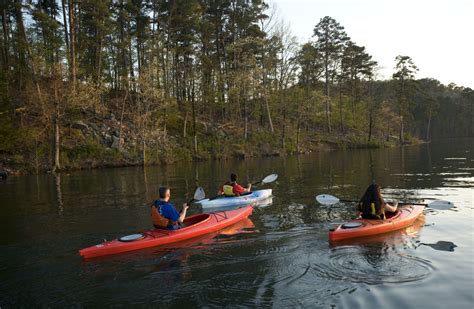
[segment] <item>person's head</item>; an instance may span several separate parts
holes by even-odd
[[[233,173],[230,175],[230,178],[231,182],[236,182],[237,180],[237,175]]]
[[[170,191],[169,187],[160,187],[159,190],[159,198],[163,200],[168,201],[170,198]]]
[[[370,203],[374,203],[377,209],[380,209],[383,200],[381,194],[380,187],[377,183],[372,183],[366,190],[362,198],[361,197],[361,202],[367,205],[370,205]]]

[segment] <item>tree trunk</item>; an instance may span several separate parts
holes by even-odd
[[[329,59],[328,52],[326,52],[325,55],[325,103],[327,127],[328,133],[331,133],[330,111],[330,87],[329,83],[330,81],[328,68],[329,64]]]
[[[371,81],[370,79],[368,87],[369,96],[367,104],[367,108],[369,112],[369,119],[368,138],[368,142],[370,142],[372,137],[373,121],[373,109],[374,109],[372,97],[372,92]]]
[[[57,108],[56,114],[54,118],[55,119],[54,123],[55,129],[54,150],[55,148],[54,161],[53,172],[58,172],[60,169],[60,135],[59,116],[59,109]]]
[[[405,82],[402,76],[401,80],[400,99],[400,103],[399,112],[400,122],[399,139],[400,145],[403,145],[404,143],[404,126],[403,115],[405,99]]]
[[[401,145],[405,144],[404,143],[404,122],[402,113],[400,111],[399,119],[400,117],[400,123],[399,140]]]
[[[131,39],[128,47],[128,51],[129,55],[128,54],[129,60],[129,68],[130,78],[132,86],[132,91],[136,92],[137,91],[136,87],[134,71],[133,64],[132,44],[132,43]],[[130,28],[130,24],[129,22],[129,26]],[[130,32],[129,35],[131,36]]]
[[[183,132],[183,138],[186,138],[187,128],[187,123],[188,113],[186,110],[185,119],[184,117]]]
[[[102,37],[99,41],[99,44],[97,60],[97,88],[99,88],[101,87],[101,83],[102,59],[102,48],[103,42]]]
[[[66,47],[66,56],[67,54],[69,58],[69,39],[67,27],[68,26],[67,22],[66,5],[66,0],[61,0],[62,6],[63,21],[64,35]],[[70,63],[70,58],[69,60],[69,65]]]
[[[8,31],[9,33],[8,27],[6,11],[4,8],[2,11],[2,24],[3,32],[4,48],[3,52],[4,56],[3,55],[4,61],[4,69],[9,71],[9,38]]]
[[[285,150],[285,142],[286,126],[286,116],[284,113],[283,118],[282,130],[281,141],[281,147],[284,152]]]
[[[426,137],[426,141],[430,141],[430,130],[431,124],[432,112],[430,109],[428,120],[427,126]]]
[[[120,119],[119,134],[119,142],[118,149],[120,152],[122,145],[122,131],[124,111],[125,107],[125,103],[127,99],[128,95],[128,90],[125,94],[125,96],[122,102],[121,113]]]
[[[339,88],[339,105],[340,123],[340,127],[341,133],[344,133],[344,121],[343,116],[342,99],[342,86],[340,83]]]
[[[369,121],[368,136],[368,140],[370,143],[372,135],[373,121],[373,114],[372,107],[369,111]]]
[[[331,133],[331,128],[330,111],[330,100],[329,96],[326,96],[326,115],[327,127],[328,133]]]
[[[274,130],[274,129],[271,115],[269,106],[268,99],[267,95],[265,93],[265,102],[267,114],[270,126],[270,129],[273,134]]]
[[[146,164],[146,143],[145,139],[144,132],[142,132],[142,152],[143,166],[147,165]]]
[[[194,152],[196,157],[198,153],[197,135],[196,128],[196,117],[195,104],[196,106],[195,99],[195,86],[194,77],[192,73],[192,99],[191,97],[192,105],[192,109],[193,125],[194,145]]]
[[[70,44],[70,71],[73,89],[74,93],[76,89],[76,69],[75,48],[75,19],[74,4],[74,0],[68,0],[69,12],[69,22]]]
[[[299,143],[299,139],[301,123],[300,118],[298,118],[297,122],[296,139],[296,151],[298,155],[300,152]]]
[[[286,126],[287,114],[286,107],[281,101],[286,99],[286,95],[282,95],[284,96],[280,96],[280,105],[283,106],[282,114],[283,114],[282,134],[281,139],[281,147],[283,151],[284,152],[285,152],[285,148],[286,130]],[[284,94],[286,94],[285,92]]]
[[[37,76],[37,72],[31,48],[27,39],[25,28],[24,26],[22,13],[21,8],[21,1],[17,0],[15,7],[15,18],[16,16],[18,30],[20,33],[21,38],[26,49],[26,52],[31,63],[31,67],[33,75],[33,79],[35,84],[38,97],[42,111],[43,117],[47,118],[43,100],[42,93],[39,82]]]
[[[352,117],[354,121],[355,119],[355,88],[354,83],[355,83],[354,79],[352,80],[351,81],[351,101]]]

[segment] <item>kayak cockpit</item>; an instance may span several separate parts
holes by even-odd
[[[400,216],[402,212],[400,209],[397,209],[396,212],[387,212],[385,213],[386,219],[384,220],[389,220],[394,219]]]
[[[198,214],[185,219],[182,225],[181,224],[181,229],[177,230],[178,231],[206,222],[210,219],[210,214]]]

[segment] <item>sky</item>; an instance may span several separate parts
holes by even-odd
[[[406,55],[411,57],[419,69],[417,78],[432,77],[447,85],[452,82],[460,86],[474,88],[474,0],[316,0],[268,0],[269,4],[276,7],[277,16],[290,26],[292,33],[297,37],[299,42],[303,43],[312,38],[314,26],[325,16],[329,16],[333,18],[343,26],[352,41],[359,45],[365,46],[367,51],[379,65],[379,79],[390,78],[394,70],[396,55]]]

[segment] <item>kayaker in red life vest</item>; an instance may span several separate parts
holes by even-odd
[[[397,212],[398,202],[394,202],[393,205],[386,203],[382,197],[380,190],[380,186],[374,183],[369,186],[359,202],[358,206],[359,216],[366,219],[386,219],[385,214],[387,212]]]
[[[170,198],[170,189],[167,187],[159,187],[159,199],[155,201],[151,207],[151,215],[153,224],[155,228],[172,230],[176,230],[180,228],[180,224],[182,224],[186,216],[186,212],[189,207],[186,203],[183,206],[181,213],[178,213],[174,206],[169,202]]]
[[[228,181],[222,186],[221,187],[218,192],[218,195],[233,196],[239,196],[245,193],[247,193],[251,191],[251,184],[250,184],[246,187],[245,188],[238,184],[237,181],[237,175],[235,174],[231,174],[230,177],[230,181]]]

